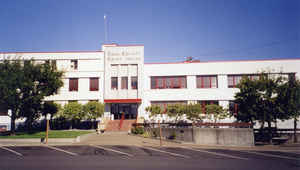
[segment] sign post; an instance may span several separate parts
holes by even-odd
[[[48,144],[48,140],[49,126],[49,121],[51,116],[52,115],[48,113],[46,116],[47,123],[46,128],[46,144]]]

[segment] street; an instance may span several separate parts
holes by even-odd
[[[148,170],[153,169],[160,170],[171,169],[175,170],[190,169],[211,169],[215,170],[220,169],[236,169],[251,170],[255,169],[268,170],[268,169],[277,170],[287,169],[291,170],[300,168],[300,150],[274,151],[266,151],[223,149],[207,149],[195,147],[179,146],[173,147],[167,146],[163,147],[136,145],[138,146],[116,145],[60,145],[22,146],[0,146],[0,157],[1,161],[0,170],[31,170],[35,169],[54,170],[61,170],[70,169],[75,170],[79,169],[98,170],[118,169],[122,170],[143,169]]]

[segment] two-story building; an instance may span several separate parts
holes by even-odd
[[[97,101],[105,103],[105,112],[104,116],[112,120],[121,119],[128,119],[135,120],[138,118],[149,119],[149,113],[145,112],[145,107],[155,104],[165,108],[168,104],[177,103],[200,103],[204,106],[208,104],[218,104],[226,108],[235,109],[233,101],[234,95],[238,90],[236,86],[244,74],[254,78],[259,71],[266,70],[270,70],[275,73],[283,73],[289,75],[294,75],[300,78],[300,58],[294,59],[245,60],[235,61],[213,61],[203,62],[199,61],[168,63],[144,63],[144,45],[128,45],[104,44],[101,51],[54,52],[30,52],[0,53],[0,59],[7,58],[33,59],[37,62],[42,62],[49,61],[59,69],[65,72],[63,78],[64,86],[60,89],[58,94],[45,98],[46,101],[53,101],[63,105],[67,103],[76,101],[83,104],[89,101]],[[0,116],[0,125],[10,127],[10,118],[3,112]],[[292,121],[280,122],[279,126],[292,128]]]

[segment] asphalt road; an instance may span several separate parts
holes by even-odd
[[[37,169],[50,170],[63,170],[67,169],[74,170],[135,170],[165,170],[169,169],[176,170],[187,170],[192,169],[199,170],[201,169],[208,170],[228,169],[233,170],[237,169],[250,170],[283,170],[287,169],[292,170],[300,170],[300,151],[266,151],[215,149],[202,149],[194,147],[161,147],[139,146],[125,146],[117,145],[113,146],[107,145],[72,145],[70,146],[0,146],[0,170],[33,170]]]

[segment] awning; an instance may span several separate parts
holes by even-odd
[[[141,103],[142,99],[106,99],[105,98],[104,103]]]

